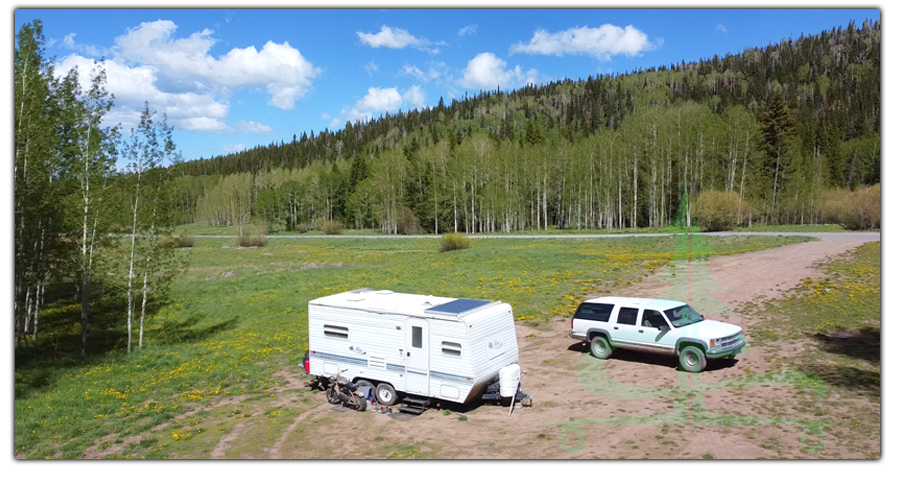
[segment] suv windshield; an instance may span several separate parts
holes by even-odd
[[[673,308],[665,311],[665,313],[672,325],[677,328],[692,324],[703,320],[703,318],[694,310],[688,305]]]

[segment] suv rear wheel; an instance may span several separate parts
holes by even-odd
[[[602,335],[597,335],[591,340],[590,345],[590,353],[594,356],[600,359],[605,359],[609,357],[612,353],[612,349],[607,339]]]
[[[689,345],[683,347],[679,353],[679,362],[683,370],[694,373],[698,373],[704,370],[707,364],[707,361],[704,352],[697,346]]]

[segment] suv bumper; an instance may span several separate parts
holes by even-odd
[[[738,343],[727,348],[718,349],[714,348],[709,349],[706,353],[707,358],[721,358],[737,354],[746,345],[742,338]]]
[[[582,341],[587,341],[587,337],[585,334],[581,334],[577,333],[574,330],[569,332],[569,336],[570,338]]]

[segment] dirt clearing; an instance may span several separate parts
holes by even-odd
[[[678,371],[676,358],[617,350],[609,360],[601,361],[586,355],[587,347],[567,337],[570,322],[563,316],[546,325],[531,327],[517,322],[524,391],[533,395],[533,408],[518,408],[507,418],[508,407],[485,405],[427,411],[424,415],[400,422],[378,413],[333,412],[321,394],[309,394],[309,406],[299,403],[297,384],[304,379],[302,369],[281,370],[279,377],[292,385],[279,393],[291,393],[292,411],[269,435],[271,442],[259,445],[258,456],[276,458],[841,458],[870,458],[847,436],[852,424],[828,423],[824,404],[838,400],[837,406],[852,408],[858,404],[812,382],[799,373],[779,367],[779,359],[796,355],[800,350],[792,342],[764,352],[750,340],[745,352],[736,360],[711,360],[708,369],[698,376]],[[708,317],[742,325],[746,335],[754,320],[737,312],[744,304],[778,297],[804,279],[820,277],[814,264],[871,241],[878,241],[879,234],[820,235],[820,240],[761,251],[671,264],[649,279],[613,290],[616,295],[673,298],[689,302]],[[211,457],[227,457],[229,448],[254,449],[253,422],[241,422],[221,436]],[[869,437],[868,450],[880,450],[880,437]],[[256,452],[237,457],[257,457]]]

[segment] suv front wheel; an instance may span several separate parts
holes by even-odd
[[[600,359],[605,359],[609,357],[612,353],[612,349],[607,339],[602,335],[598,335],[593,338],[590,343],[590,353],[594,356]]]
[[[707,364],[707,361],[704,352],[697,346],[689,345],[683,347],[679,353],[679,362],[683,370],[694,373],[698,373],[704,370]]]

